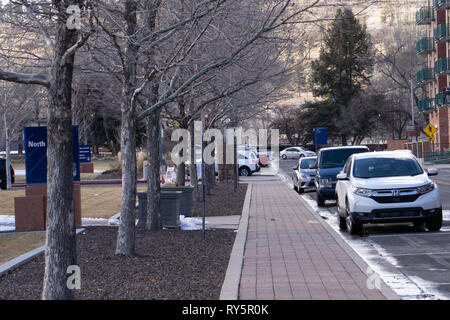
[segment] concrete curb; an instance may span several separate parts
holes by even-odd
[[[366,271],[372,270],[365,260],[347,243],[343,240],[329,224],[316,212],[312,209],[309,205],[302,197],[298,197],[302,203],[309,211],[314,217],[331,235],[341,247],[350,257],[361,270],[367,277],[372,276]],[[383,281],[380,275],[381,283],[380,292],[389,300],[401,300],[399,296],[395,292],[392,288],[391,288]],[[373,271],[372,275],[377,272]]]
[[[29,251],[1,265],[0,266],[0,277],[10,271],[26,263],[38,255],[45,252],[45,245],[44,245]],[[76,234],[78,234],[85,230],[86,229],[82,228],[76,230]]]
[[[239,289],[242,270],[245,246],[247,235],[250,207],[252,188],[252,184],[249,182],[246,194],[239,226],[231,254],[224,281],[221,289],[220,300],[238,300],[239,296]]]

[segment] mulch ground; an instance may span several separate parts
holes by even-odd
[[[206,231],[206,240],[202,240],[200,231],[163,230],[157,231],[137,230],[136,239],[136,255],[132,257],[115,256],[114,252],[117,234],[117,227],[88,227],[85,232],[77,237],[77,253],[81,274],[81,290],[76,290],[75,299],[148,299],[199,300],[218,299],[226,271],[235,236],[233,230],[216,230]],[[40,255],[24,265],[1,277],[0,278],[0,299],[40,299],[42,288],[44,268],[44,256]]]
[[[215,187],[211,191],[211,195],[206,195],[205,208],[205,216],[216,216],[239,215],[241,214],[244,201],[247,189],[248,184],[239,184],[235,192],[234,187],[233,181],[230,181],[228,186],[229,190],[230,199],[229,203],[230,207],[227,207],[226,194],[226,182],[220,182],[216,183]],[[202,216],[202,206],[201,202],[193,202],[193,216]],[[199,193],[201,198],[202,187],[199,184]]]

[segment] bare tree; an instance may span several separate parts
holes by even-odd
[[[28,35],[31,29],[34,34],[40,33],[39,37],[47,45],[42,61],[37,54],[32,52],[22,53],[28,57],[35,56],[38,61],[36,67],[40,64],[43,72],[31,72],[23,73],[0,70],[0,80],[28,84],[35,84],[43,86],[48,89],[48,124],[47,159],[48,163],[47,178],[48,195],[44,285],[42,299],[73,299],[73,292],[66,285],[68,266],[76,264],[76,249],[73,201],[72,148],[72,118],[71,105],[72,81],[75,53],[85,42],[89,33],[85,33],[76,28],[69,29],[67,23],[68,16],[67,11],[68,5],[83,6],[83,1],[43,1],[39,3],[22,0],[17,2],[11,1],[15,6],[8,7],[2,16],[2,23],[15,28],[23,28],[23,35]]]

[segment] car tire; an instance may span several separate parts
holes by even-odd
[[[317,199],[317,203],[318,207],[324,207],[325,205],[325,200],[322,196],[321,197],[319,193],[316,193]]]
[[[442,209],[438,214],[426,220],[425,223],[426,228],[430,231],[438,231],[441,229],[442,225]]]
[[[297,188],[297,190],[299,194],[303,194],[304,193],[304,189],[302,188],[298,185]]]
[[[300,154],[300,158],[302,158],[306,156],[304,154]]]
[[[239,170],[239,175],[242,176],[250,176],[250,170],[246,167],[241,167]]]
[[[284,160],[288,159],[287,158],[287,155],[285,154],[284,154],[280,157]]]
[[[346,218],[345,216],[346,226],[347,230],[350,235],[360,235],[362,232],[362,223],[355,221],[352,217],[349,211],[349,207],[347,202],[346,204]]]
[[[347,227],[346,218],[341,216],[338,212],[337,214],[338,222],[340,230],[344,230],[345,232],[347,229]]]

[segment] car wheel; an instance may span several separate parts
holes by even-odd
[[[426,228],[430,231],[438,231],[441,229],[442,225],[442,211],[440,211],[437,215],[433,216],[433,217],[426,220],[425,223]]]
[[[360,235],[362,231],[362,223],[355,221],[351,216],[349,209],[348,203],[346,203],[346,215],[345,219],[346,223],[346,227],[349,234],[354,235]]]
[[[306,156],[304,154],[300,154],[300,158],[302,158]]]
[[[249,176],[250,174],[250,172],[248,168],[244,167],[243,167],[239,169],[239,175],[242,176]]]
[[[321,197],[319,193],[316,193],[317,197],[317,203],[318,207],[324,207],[325,205],[325,200],[322,196]]]
[[[285,154],[284,154],[280,157],[284,160],[288,159],[287,158],[287,155]]]
[[[339,206],[339,202],[337,197],[336,195],[337,211],[337,217],[338,223],[340,230],[347,230],[346,220],[345,217],[342,217],[341,212],[341,210]]]
[[[298,193],[302,194],[303,192],[304,194],[304,189],[300,187],[300,183],[297,187]]]

